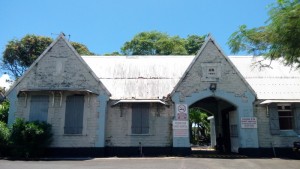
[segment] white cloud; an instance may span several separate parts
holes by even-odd
[[[0,87],[5,87],[5,88],[7,91],[12,84],[12,81],[8,74],[2,74],[2,76],[0,78]]]

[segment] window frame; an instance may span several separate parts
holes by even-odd
[[[295,119],[294,113],[292,108],[292,104],[282,103],[278,104],[277,105],[278,120],[279,126],[279,130],[282,131],[290,131],[295,129],[295,124],[294,117]],[[292,126],[291,127],[286,129],[282,126],[280,125],[281,123],[281,119],[290,119],[291,123],[292,124],[287,124]],[[290,112],[291,115],[281,115],[280,112]]]

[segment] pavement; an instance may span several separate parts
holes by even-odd
[[[146,158],[120,158],[114,157],[112,158],[97,158],[65,159],[45,159],[37,161],[29,161],[7,160],[0,160],[0,169],[87,169],[85,168],[94,169],[114,169],[118,168],[123,169],[242,169],[300,169],[300,160],[285,159],[275,158],[269,158],[251,159],[247,158],[235,159],[227,159],[205,158],[179,157]]]

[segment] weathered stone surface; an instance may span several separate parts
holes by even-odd
[[[135,135],[131,134],[132,114],[131,104],[127,103],[128,104],[121,104],[114,106],[108,106],[108,112],[106,123],[107,121],[106,130],[106,146],[113,146],[128,147],[139,146],[139,142],[144,146],[171,146],[172,130],[173,108],[172,106],[167,107],[167,106],[156,103],[151,103],[150,106],[149,116],[150,114],[149,123],[149,134],[141,135]],[[109,103],[112,104],[112,102]]]
[[[53,136],[53,142],[51,146],[56,147],[94,147],[98,138],[97,132],[99,129],[99,101],[96,94],[89,94],[86,92],[71,92],[68,90],[88,90],[96,93],[100,95],[106,95],[105,90],[101,88],[98,80],[93,76],[85,63],[81,61],[79,57],[74,52],[62,37],[57,40],[57,41],[52,47],[30,70],[15,88],[17,93],[21,90],[36,90],[41,89],[41,91],[20,93],[16,101],[17,105],[15,117],[23,118],[28,120],[30,108],[30,100],[32,95],[43,94],[49,95],[48,123],[52,124]],[[74,94],[84,94],[85,96],[83,124],[83,133],[79,135],[64,135],[64,128],[65,118],[66,96]]]

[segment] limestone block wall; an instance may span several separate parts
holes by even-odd
[[[94,77],[92,72],[84,62],[68,44],[68,43],[63,37],[59,37],[48,51],[41,57],[37,63],[33,65],[27,73],[17,83],[8,97],[15,107],[10,110],[9,115],[9,124],[12,124],[16,118],[23,118],[28,120],[29,116],[31,95],[36,94],[44,94],[49,95],[48,123],[52,124],[53,130],[53,140],[52,147],[85,147],[104,146],[104,126],[106,111],[106,98],[108,98],[106,91],[101,86],[99,81]],[[83,122],[84,126],[83,133],[79,135],[64,135],[64,129],[66,98],[67,96],[74,94],[84,94],[84,118]],[[85,90],[92,91],[92,93],[77,91],[87,91]],[[102,100],[99,98],[105,98]]]
[[[220,90],[225,91],[229,93],[233,93],[236,97],[242,99],[246,101],[248,100],[246,93],[248,91],[247,87],[240,77],[238,76],[236,70],[228,62],[229,59],[225,59],[220,51],[216,47],[213,42],[209,41],[207,44],[201,54],[197,59],[185,78],[184,78],[177,91],[180,92],[180,101],[184,101],[185,97],[190,97],[193,93],[197,93],[203,91],[209,90],[210,83],[217,83],[217,89]],[[220,73],[219,77],[212,79],[206,78],[205,75],[204,68],[205,64],[215,64],[218,69]]]
[[[270,131],[270,123],[269,116],[267,112],[267,106],[265,105],[258,105],[258,103],[254,111],[255,113],[256,118],[257,116],[258,130],[259,146],[263,148],[271,148],[272,146],[277,147],[292,147],[294,141],[299,141],[299,137],[297,137],[296,133],[293,135],[287,135],[283,132],[280,133],[282,134],[276,135],[272,135]]]
[[[75,88],[88,89],[93,91],[99,93],[103,92],[95,78],[92,75],[90,71],[87,67],[88,66],[83,64],[80,60],[75,54],[73,50],[69,47],[63,39],[59,39],[55,45],[39,60],[38,64],[35,64],[32,68],[18,85],[16,89],[33,88],[53,89],[60,88]]]
[[[250,86],[246,82],[231,62],[220,50],[212,39],[208,39],[200,51],[199,55],[195,58],[188,71],[177,87],[172,96],[173,103],[187,104],[189,106],[202,99],[209,97],[213,97],[220,98],[230,103],[236,107],[237,115],[236,119],[240,119],[242,117],[253,117],[253,103],[255,99],[255,95]],[[241,148],[254,148],[258,147],[257,129],[242,129],[238,120],[237,123],[238,127],[239,143],[236,144]],[[190,147],[188,138],[174,138],[174,146],[181,147]],[[210,91],[210,85],[214,82],[217,86],[215,91]]]
[[[149,124],[149,134],[138,135],[136,134],[131,134],[132,114],[131,103],[124,104],[126,103],[119,104],[115,106],[112,106],[112,101],[110,101],[108,108],[107,118],[106,123],[106,146],[111,147],[138,147],[141,141],[142,146],[155,147],[167,147],[172,146],[172,120],[174,115],[173,110],[173,106],[167,106],[156,103],[150,103],[150,108],[149,115],[150,113]]]

